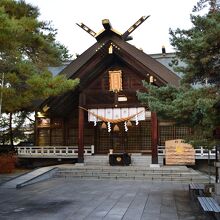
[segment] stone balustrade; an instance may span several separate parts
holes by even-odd
[[[78,156],[78,146],[17,146],[16,148],[18,157],[23,158],[77,158]],[[92,146],[85,146],[84,149],[84,155],[93,155],[94,153],[94,145],[90,145]]]
[[[213,150],[208,150],[203,147],[199,147],[195,148],[195,158],[198,159],[208,159],[208,154],[210,155],[210,159],[215,159],[215,148],[211,149]],[[165,156],[165,146],[158,146],[158,156]]]

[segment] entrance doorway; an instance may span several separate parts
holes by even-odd
[[[113,131],[113,127],[111,132],[110,133],[105,129],[101,129],[100,125],[96,127],[95,142],[95,152],[98,154],[105,154],[109,153],[109,149],[113,149],[114,152],[139,153],[150,152],[151,150],[151,121],[140,121],[138,125],[135,125],[135,122],[132,122],[132,126],[127,128],[128,129],[127,133],[124,129],[124,124],[122,123],[119,124],[119,131]]]

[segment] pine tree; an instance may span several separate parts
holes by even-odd
[[[191,20],[193,27],[188,30],[182,30],[178,28],[177,30],[170,30],[171,38],[171,43],[176,51],[177,58],[185,63],[187,65],[180,67],[178,67],[177,70],[184,73],[182,83],[199,83],[203,85],[207,83],[211,84],[215,86],[220,86],[220,74],[219,76],[220,67],[220,10],[218,6],[214,0],[200,0],[197,5],[194,9],[195,12],[199,11],[205,8],[209,2],[209,8],[208,13],[204,15],[196,14],[191,14]]]
[[[1,107],[0,116],[2,112],[12,114],[22,111],[28,111],[33,110],[33,100],[44,99],[50,96],[54,96],[75,88],[79,81],[78,79],[68,81],[64,75],[60,75],[53,77],[51,72],[47,71],[49,66],[58,66],[70,58],[67,48],[58,42],[56,40],[56,29],[54,29],[50,22],[40,21],[38,18],[40,14],[38,8],[26,3],[22,0],[1,0],[0,3],[0,78],[1,82],[0,93],[0,105]]]
[[[178,123],[184,124],[192,127],[193,133],[188,139],[195,146],[201,145],[209,147],[213,147],[215,142],[213,139],[213,131],[216,125],[220,123],[218,113],[214,106],[219,100],[220,88],[220,18],[220,11],[218,6],[214,0],[201,0],[194,8],[195,13],[201,12],[204,7],[209,7],[208,11],[205,15],[197,14],[190,15],[193,26],[191,29],[187,30],[175,29],[177,30],[170,30],[171,38],[171,43],[176,51],[176,59],[172,61],[176,70],[182,73],[183,77],[181,81],[181,85],[178,89],[169,85],[160,88],[144,82],[144,85],[147,89],[148,93],[138,93],[138,97],[142,102],[147,103],[151,111],[156,111],[159,117],[164,119],[174,120]],[[184,66],[180,66],[178,61],[183,61]]]

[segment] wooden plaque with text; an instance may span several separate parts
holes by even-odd
[[[178,139],[174,140],[170,140],[165,142],[165,155],[166,165],[194,165],[195,163],[195,149],[189,144],[183,142],[185,141],[181,139]]]

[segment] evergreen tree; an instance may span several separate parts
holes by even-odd
[[[200,0],[197,5],[194,9],[195,12],[207,7],[207,3],[209,3],[209,8],[208,13],[204,15],[194,14],[191,15],[191,20],[193,27],[188,30],[175,29],[177,30],[170,30],[171,38],[171,44],[176,51],[177,58],[182,61],[187,65],[179,67],[177,67],[177,71],[184,73],[182,83],[198,83],[203,85],[208,83],[220,87],[220,73],[219,75],[220,67],[220,10],[215,0]]]
[[[62,93],[75,88],[79,81],[78,79],[68,81],[64,75],[60,75],[53,77],[51,72],[47,71],[49,66],[57,66],[70,58],[68,51],[64,46],[56,41],[56,31],[50,23],[50,22],[41,21],[38,19],[39,15],[39,9],[29,4],[22,0],[1,0],[0,3],[0,78],[1,82],[0,93],[0,105],[1,107],[0,116],[2,112],[10,114],[33,109],[33,101],[35,100],[42,99]]]
[[[182,78],[180,87],[176,88],[169,85],[160,88],[144,82],[144,85],[147,89],[148,93],[138,93],[138,97],[142,102],[147,103],[151,111],[156,111],[159,117],[165,119],[174,120],[178,123],[184,124],[192,127],[193,132],[191,136],[188,137],[193,145],[201,145],[209,147],[213,147],[214,143],[213,138],[213,131],[217,123],[220,123],[218,113],[214,107],[215,103],[219,101],[220,71],[220,13],[219,8],[215,1],[211,0],[200,0],[194,10],[196,13],[208,5],[209,8],[207,13],[203,15],[197,14],[191,15],[191,19],[193,26],[190,30],[182,30],[178,28],[177,30],[170,30],[171,38],[171,43],[176,51],[176,59],[172,61],[176,70],[182,73],[183,77]],[[178,61],[182,61],[186,64],[180,67]]]

